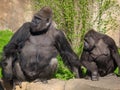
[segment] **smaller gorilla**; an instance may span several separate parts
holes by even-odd
[[[94,30],[89,30],[86,34],[84,38],[84,46],[83,53],[82,53],[80,62],[87,68],[87,74],[88,78],[90,76],[92,80],[98,80],[100,75],[102,77],[114,72],[114,71],[117,67],[118,65],[119,71],[120,74],[120,58],[117,47],[113,39],[106,35],[99,33]]]

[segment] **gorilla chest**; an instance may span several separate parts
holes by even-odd
[[[54,46],[54,38],[53,40],[50,36],[44,35],[41,35],[37,36],[30,36],[30,38],[26,41],[25,45],[22,50],[22,53],[25,54],[23,55],[28,57],[31,56],[35,57],[37,55],[45,56],[46,54],[46,56],[54,53],[56,50]]]
[[[95,43],[95,48],[90,52],[92,57],[96,58],[101,56],[102,57],[106,57],[110,56],[110,51],[108,47],[101,38],[96,45]]]
[[[41,46],[45,47],[53,45],[54,41],[54,39],[51,39],[53,38],[49,36],[45,34],[45,35],[31,36],[30,37],[28,41],[28,44],[35,45],[33,46],[38,46],[43,47]]]

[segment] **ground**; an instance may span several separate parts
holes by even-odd
[[[48,81],[48,84],[44,84],[40,82],[34,83],[23,82],[22,85],[22,89],[20,89],[17,85],[16,89],[17,88],[16,90],[120,90],[120,77],[115,76],[111,75],[110,75],[106,77],[101,77],[100,76],[99,81],[94,81],[83,79],[72,79],[65,81],[64,80],[52,79]],[[10,88],[8,89],[10,90]]]

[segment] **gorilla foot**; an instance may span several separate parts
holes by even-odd
[[[91,77],[92,81],[98,81],[99,80],[98,76],[93,76]]]
[[[39,79],[37,79],[32,82],[34,83],[41,82],[41,80]]]
[[[21,89],[22,87],[22,82],[17,80],[14,80],[13,85],[13,90],[16,90],[16,85],[18,85]]]
[[[15,88],[14,86],[12,90],[16,90],[16,86]]]
[[[87,76],[84,77],[85,79],[90,80],[91,78],[91,77],[87,75]]]
[[[92,81],[98,81],[99,79],[98,73],[97,72],[93,72],[91,77]]]
[[[33,81],[34,83],[41,82],[45,84],[49,82],[45,79],[37,79]]]
[[[16,84],[14,84],[12,88],[12,90],[16,90]]]
[[[116,76],[116,74],[115,73],[111,73],[107,75],[107,77],[112,76]]]
[[[43,79],[40,81],[44,84],[47,84],[49,82],[45,79]]]

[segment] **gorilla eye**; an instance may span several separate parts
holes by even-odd
[[[38,24],[41,22],[41,19],[37,17],[33,17],[35,18],[31,21],[37,25]]]
[[[5,62],[3,62],[2,65],[4,67],[6,67],[8,64]]]
[[[41,19],[39,18],[35,18],[35,23],[38,24],[40,23]]]

